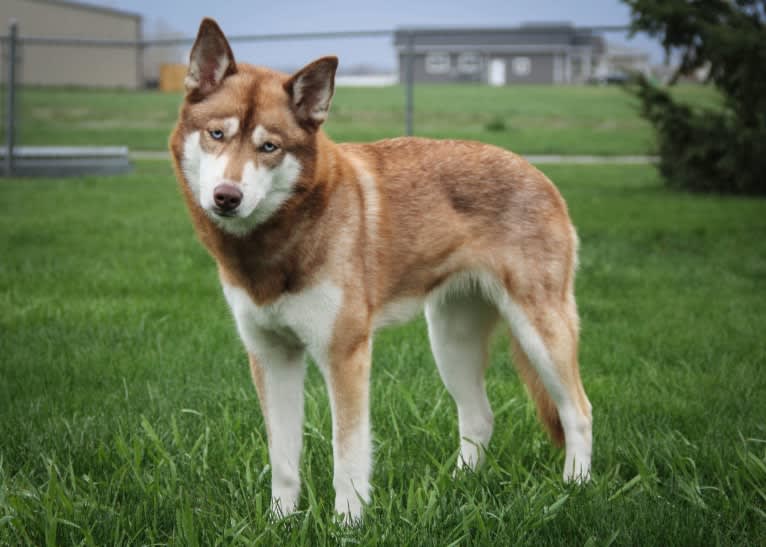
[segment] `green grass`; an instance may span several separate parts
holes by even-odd
[[[415,91],[415,133],[422,136],[476,139],[502,146],[523,154],[594,154],[598,155],[643,154],[652,152],[654,144],[651,127],[638,116],[636,100],[618,87],[599,87],[520,86],[501,88],[467,85],[417,85]],[[167,148],[167,138],[176,118],[181,96],[148,91],[139,92],[94,90],[29,88],[21,91],[20,143],[28,145],[126,145],[135,150],[162,150]],[[384,88],[338,88],[327,128],[332,137],[342,141],[362,141],[401,135],[404,130],[404,89],[399,86]],[[709,104],[716,99],[711,89],[694,86],[678,88],[677,94],[694,104]]]
[[[346,529],[332,520],[330,410],[321,377],[313,366],[308,376],[301,512],[281,522],[271,521],[267,512],[270,478],[264,429],[244,356],[219,288],[213,263],[195,239],[168,165],[142,162],[133,175],[75,180],[7,180],[0,182],[0,544],[179,544],[590,545],[757,545],[766,538],[766,343],[762,332],[766,307],[766,201],[684,195],[663,190],[651,167],[586,166],[545,168],[566,196],[583,243],[577,290],[583,326],[580,366],[595,414],[594,481],[585,488],[564,486],[559,479],[563,455],[549,445],[510,363],[502,336],[495,342],[488,384],[496,416],[496,433],[483,471],[450,478],[458,443],[454,407],[439,380],[429,352],[423,321],[380,333],[375,346],[372,393],[375,460],[373,500],[360,527]]]

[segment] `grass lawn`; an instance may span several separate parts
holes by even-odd
[[[592,87],[517,86],[501,88],[466,85],[417,85],[415,91],[415,131],[418,136],[469,138],[499,145],[523,154],[582,154],[611,155],[652,153],[653,137],[650,126],[638,116],[636,99],[617,87]],[[28,145],[126,145],[135,150],[163,150],[167,148],[167,138],[176,118],[181,96],[149,91],[138,92],[94,90],[29,88],[21,91],[20,143]],[[404,89],[400,86],[383,88],[338,88],[327,127],[328,132],[338,140],[370,140],[401,135],[404,131]],[[693,104],[710,104],[716,99],[712,90],[696,86],[681,86],[675,93]]]
[[[564,486],[559,479],[564,455],[549,445],[510,363],[503,335],[498,336],[488,377],[497,426],[482,472],[451,477],[458,442],[455,409],[439,380],[429,352],[423,321],[382,332],[376,339],[373,373],[374,495],[362,526],[346,529],[332,521],[330,411],[321,377],[313,366],[308,376],[301,512],[279,523],[268,519],[269,471],[264,428],[244,356],[218,285],[214,265],[194,237],[169,167],[161,162],[140,163],[134,174],[111,178],[0,181],[0,544],[189,545],[235,544],[536,545],[756,545],[766,539],[766,343],[763,332],[766,299],[766,200],[683,195],[664,190],[651,166],[552,166],[544,168],[566,195],[583,243],[577,290],[583,325],[581,360],[583,378],[595,410],[594,481],[585,488]]]

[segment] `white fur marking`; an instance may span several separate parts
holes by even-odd
[[[311,113],[313,119],[318,122],[322,122],[326,120],[328,113],[332,97],[330,85],[326,84],[321,88],[317,97],[317,101]]]
[[[224,176],[228,162],[228,156],[224,154],[218,155],[205,153],[200,144],[200,131],[195,131],[187,136],[184,142],[184,155],[182,161],[182,168],[187,181],[197,201],[209,217],[224,230],[237,235],[244,235],[273,215],[291,195],[301,171],[300,162],[291,154],[285,154],[280,164],[272,169],[262,166],[256,166],[253,161],[246,162],[240,181],[230,181]],[[213,212],[214,204],[214,191],[217,186],[224,183],[238,185],[243,193],[242,202],[235,212],[236,216],[230,217],[220,217]],[[229,123],[230,129],[234,123]]]
[[[199,175],[200,191],[199,200],[200,204],[206,212],[211,212],[215,204],[214,197],[214,189],[219,185],[226,181],[224,176],[229,160],[228,156],[224,154],[218,155],[201,152],[201,160],[199,166]]]
[[[200,131],[195,131],[187,136],[184,142],[184,149],[182,161],[182,168],[187,182],[195,198],[199,203],[200,195],[200,168],[202,152],[200,145]]]
[[[246,163],[242,177],[242,189],[245,196],[241,209],[245,206],[245,202],[252,203],[252,208],[244,208],[242,215],[246,217],[246,225],[244,231],[249,231],[252,227],[265,221],[275,213],[287,199],[291,196],[301,171],[300,162],[291,154],[287,153],[280,164],[272,170],[262,166],[256,168],[253,162]],[[248,199],[248,193],[258,197],[256,202],[254,198]]]
[[[184,78],[184,87],[189,90],[196,88],[199,84],[199,80],[198,76],[194,74],[190,71]]]
[[[239,129],[239,119],[236,117],[229,117],[222,120],[222,124],[225,137],[229,139],[235,136]]]
[[[268,133],[266,129],[262,125],[258,125],[253,132],[252,136],[252,140],[255,146],[258,147],[262,146],[266,142],[268,138]]]
[[[199,51],[190,61],[187,74],[184,79],[184,84],[187,90],[198,88],[201,82],[201,66],[204,61],[201,57],[201,53]],[[224,53],[219,58],[213,73],[213,81],[214,85],[218,85],[222,80],[230,62],[229,57]]]
[[[311,115],[312,118],[315,122],[322,123],[327,120],[328,114],[328,110],[320,108],[316,108],[312,110]]]
[[[299,77],[294,83],[292,88],[293,92],[293,103],[297,105],[300,103],[303,97],[304,79]]]
[[[327,280],[298,293],[292,294],[284,294],[275,301],[265,306],[257,306],[243,289],[222,283],[224,293],[235,317],[241,338],[248,351],[258,355],[258,339],[253,337],[252,333],[262,330],[274,333],[287,340],[291,340],[306,348],[318,363],[327,363],[327,352],[332,335],[334,323],[343,301],[343,292],[340,287]]]
[[[219,58],[216,67],[214,71],[214,81],[216,85],[221,82],[230,62],[228,55],[224,53]]]

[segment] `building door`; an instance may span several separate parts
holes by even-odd
[[[502,86],[506,84],[506,60],[502,58],[494,58],[490,60],[489,67],[489,72],[488,76],[489,84],[493,86]]]

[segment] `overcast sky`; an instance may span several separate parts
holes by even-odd
[[[513,26],[528,22],[569,22],[579,25],[628,25],[629,9],[617,0],[465,0],[456,2],[447,0],[388,0],[369,2],[362,0],[277,0],[264,1],[246,0],[186,0],[182,2],[154,0],[89,0],[90,2],[140,14],[144,17],[144,32],[149,38],[160,27],[167,27],[187,36],[194,36],[201,19],[206,16],[216,18],[226,34],[263,34],[326,31],[392,29],[401,26]],[[395,66],[394,51],[389,37],[349,40],[234,44],[234,54],[239,60],[281,68],[301,66],[312,59],[325,54],[339,54],[342,66],[366,64],[390,68]],[[652,53],[656,63],[661,59],[659,49],[651,40],[639,36],[629,43],[626,35],[608,34],[608,40],[639,47]]]

